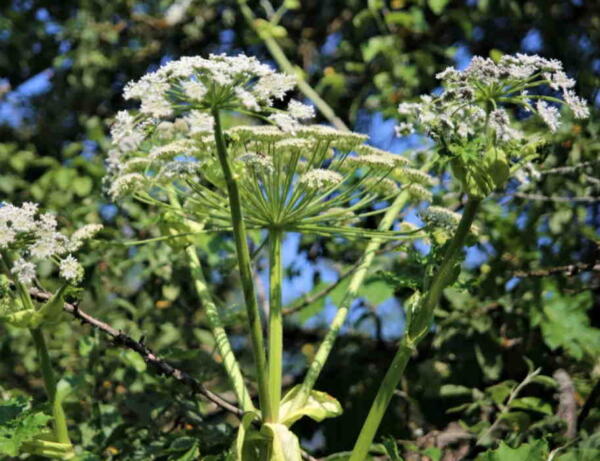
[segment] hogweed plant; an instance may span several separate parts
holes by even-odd
[[[431,160],[441,172],[448,165],[465,200],[461,214],[436,205],[431,189],[438,181],[428,174],[431,164],[416,169],[407,158],[367,145],[367,136],[308,123],[314,115],[312,107],[292,99],[281,109],[283,101],[295,85],[294,79],[244,55],[235,56],[213,55],[208,58],[188,57],[173,61],[125,86],[124,98],[139,101],[139,109],[119,112],[111,129],[112,145],[107,161],[106,189],[115,202],[133,199],[146,205],[160,216],[162,234],[149,240],[177,240],[184,250],[194,284],[239,407],[243,413],[229,460],[299,461],[302,456],[299,440],[289,427],[305,415],[317,421],[342,413],[338,400],[314,388],[368,271],[382,242],[393,241],[407,253],[417,252],[412,242],[419,239],[432,243],[422,275],[412,286],[414,292],[404,303],[406,322],[397,352],[381,384],[349,460],[366,461],[375,435],[412,352],[431,329],[435,311],[444,290],[459,276],[463,247],[480,234],[474,223],[481,202],[494,191],[502,191],[511,175],[528,166],[545,140],[544,130],[521,130],[535,125],[533,114],[554,131],[560,124],[560,105],[567,106],[579,119],[588,116],[587,104],[573,93],[574,82],[564,74],[560,62],[527,55],[506,56],[498,61],[476,57],[465,70],[448,69],[438,75],[443,91],[400,106],[399,134],[417,132],[429,138]],[[89,225],[68,236],[58,232],[55,217],[39,213],[36,205],[26,203],[19,207],[8,204],[0,205],[0,318],[4,323],[31,330],[52,411],[53,431],[23,444],[23,451],[62,460],[74,456],[62,403],[68,387],[56,381],[42,332],[60,320],[66,288],[79,282],[84,272],[74,255],[100,228]],[[342,300],[301,384],[285,390],[282,384],[284,333],[282,301],[282,245],[288,232],[368,242]],[[253,355],[258,399],[254,401],[225,329],[205,275],[196,246],[197,236],[208,233],[232,234]],[[269,275],[268,318],[263,331],[248,240],[249,230],[262,235],[268,245]],[[30,290],[40,287],[35,272],[40,262],[55,264],[61,284],[50,300],[43,304],[33,301]],[[417,207],[422,223],[421,228],[399,219],[409,206]],[[364,227],[365,218],[381,217],[376,230]]]
[[[245,413],[231,455],[234,460],[301,460],[299,441],[288,427],[305,415],[319,421],[343,411],[335,398],[313,389],[380,243],[387,240],[399,241],[409,252],[412,240],[429,237],[433,246],[423,282],[406,303],[407,324],[399,349],[383,381],[349,460],[365,461],[377,429],[412,352],[431,327],[434,311],[445,287],[453,283],[460,271],[461,251],[474,228],[473,223],[481,201],[493,191],[503,188],[511,175],[533,159],[544,138],[520,132],[516,120],[535,112],[553,131],[559,124],[558,104],[567,104],[578,118],[587,116],[586,104],[572,92],[574,82],[565,75],[559,62],[527,55],[505,56],[498,62],[476,57],[464,72],[450,68],[438,75],[444,89],[439,95],[422,97],[420,102],[400,104],[399,113],[407,119],[398,126],[399,135],[419,131],[434,141],[435,163],[448,164],[467,199],[461,215],[435,205],[420,210],[423,226],[419,228],[406,224],[391,230],[408,203],[431,202],[434,179],[423,171],[411,167],[407,158],[369,146],[365,135],[302,123],[314,117],[312,107],[292,99],[283,111],[274,104],[294,88],[294,80],[246,56],[189,57],[174,61],[130,84],[125,88],[125,97],[140,100],[139,110],[119,113],[112,128],[113,146],[108,159],[107,189],[114,199],[132,198],[156,208],[169,226],[163,238],[186,239],[186,252],[197,290],[239,403]],[[370,240],[329,329],[310,366],[303,382],[282,394],[283,321],[282,316],[282,243],[286,232]],[[233,233],[256,370],[258,406],[253,403],[209,289],[193,242],[195,233],[224,232]],[[268,241],[269,275],[269,309],[265,343],[254,284],[247,230],[261,231]],[[377,231],[361,227],[364,217],[382,215]],[[252,119],[259,123],[224,126],[224,115],[233,120]]]
[[[190,238],[194,233],[229,231],[233,233],[255,362],[260,407],[255,410],[209,291],[191,238],[186,250],[200,296],[233,387],[242,408],[262,423],[263,441],[236,444],[239,458],[242,450],[256,451],[257,459],[283,459],[279,453],[284,450],[286,459],[300,459],[298,440],[287,428],[305,414],[316,419],[337,415],[341,410],[336,400],[313,389],[321,364],[310,374],[304,384],[292,389],[282,398],[283,321],[282,316],[282,243],[286,232],[353,238],[415,239],[421,231],[372,231],[359,226],[364,217],[386,213],[387,207],[372,208],[373,203],[391,201],[403,190],[412,197],[430,196],[425,187],[433,183],[429,176],[410,167],[407,159],[365,144],[366,136],[317,125],[304,125],[299,122],[313,116],[312,108],[292,99],[285,110],[274,109],[273,104],[294,86],[289,77],[272,71],[252,58],[212,56],[208,59],[186,58],[172,62],[126,87],[125,96],[141,99],[140,109],[136,114],[120,112],[112,131],[114,145],[109,157],[108,191],[116,199],[128,196],[157,207],[169,221],[172,238]],[[263,231],[268,239],[270,280],[267,358],[255,292],[247,239],[247,230]],[[239,113],[268,124],[223,126],[223,113]],[[241,425],[240,438],[249,429]]]
[[[25,452],[50,458],[69,459],[75,455],[69,436],[66,418],[62,404],[70,389],[69,383],[56,379],[46,344],[44,330],[51,329],[61,320],[65,290],[71,285],[76,285],[83,277],[83,268],[73,255],[91,238],[99,231],[102,226],[93,224],[85,226],[68,236],[58,231],[56,217],[49,213],[39,213],[37,204],[25,203],[20,207],[0,202],[0,322],[30,331],[34,343],[45,388],[52,411],[53,431],[47,432],[23,443],[23,447],[15,447]],[[51,298],[43,304],[35,302],[30,294],[30,289],[36,285],[38,268],[44,264],[54,266],[58,271],[59,287]],[[42,423],[46,421],[41,413],[37,418]],[[19,454],[9,450],[9,454]]]
[[[497,63],[490,58],[474,57],[468,67],[461,71],[451,67],[437,75],[442,87],[441,94],[422,96],[419,102],[399,104],[399,113],[405,120],[397,127],[400,134],[418,132],[427,136],[433,141],[439,163],[450,165],[453,176],[458,182],[467,199],[460,219],[438,209],[435,219],[456,227],[452,237],[437,249],[434,245],[432,252],[435,258],[430,277],[426,277],[420,290],[416,290],[406,303],[407,325],[398,350],[382,382],[350,457],[350,461],[361,461],[365,459],[385,411],[398,384],[412,352],[431,327],[435,309],[439,302],[443,289],[454,282],[460,272],[461,250],[467,239],[481,201],[495,190],[502,190],[510,177],[535,157],[539,146],[544,142],[543,131],[527,135],[518,128],[517,120],[534,113],[545,123],[551,132],[556,131],[560,123],[560,106],[567,106],[576,118],[586,118],[589,114],[586,102],[573,92],[574,81],[565,74],[559,61],[546,59],[535,55],[504,55]],[[426,222],[434,217],[424,215]]]

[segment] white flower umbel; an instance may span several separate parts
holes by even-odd
[[[35,279],[37,264],[43,261],[48,261],[59,266],[59,272],[61,277],[70,282],[78,282],[84,271],[72,255],[66,255],[79,249],[85,241],[93,237],[103,226],[96,224],[86,225],[73,233],[70,237],[58,231],[56,218],[51,213],[38,214],[38,205],[31,203],[25,203],[20,207],[9,204],[0,204],[0,257],[9,267],[11,273],[24,285],[29,285]]]
[[[399,113],[408,119],[397,128],[401,134],[417,131],[425,132],[435,140],[442,140],[447,143],[476,136],[490,129],[496,132],[501,142],[509,143],[515,133],[505,109],[520,107],[531,113],[537,113],[553,132],[559,125],[560,114],[557,107],[549,106],[549,102],[559,105],[567,105],[577,118],[585,118],[589,116],[589,110],[586,102],[575,94],[572,88],[576,83],[566,75],[559,61],[546,59],[535,55],[516,54],[503,56],[497,63],[490,58],[474,57],[468,67],[461,71],[451,67],[436,75],[443,88],[442,94],[435,97],[424,95],[419,103],[402,103],[399,107]]]
[[[207,230],[230,228],[233,224],[229,208],[231,179],[224,172],[224,151],[239,192],[245,224],[250,228],[276,228],[280,230],[308,230],[320,233],[333,232],[337,214],[341,223],[348,223],[348,214],[328,213],[330,209],[346,207],[359,226],[364,214],[385,213],[385,206],[373,211],[370,207],[374,202],[390,199],[400,190],[394,170],[408,168],[409,161],[404,157],[365,144],[367,135],[341,131],[323,125],[305,125],[300,122],[314,117],[314,108],[292,98],[284,110],[273,107],[274,101],[283,98],[294,86],[294,78],[276,72],[252,57],[213,55],[208,58],[188,57],[171,62],[127,86],[124,93],[127,99],[140,99],[141,105],[137,113],[119,114],[112,131],[113,145],[109,155],[107,184],[110,195],[115,199],[131,196],[141,201],[170,209],[173,194],[179,195],[185,205],[183,212],[188,220],[201,221]],[[220,110],[253,115],[271,124],[236,126],[222,131]],[[426,180],[416,174],[402,176],[402,186]],[[162,112],[165,101],[170,105],[170,111]]]
[[[537,155],[538,147],[544,143],[544,137],[539,133],[533,136],[521,131],[522,127],[530,131],[531,124],[519,123],[528,114],[538,117],[549,128],[544,132],[556,132],[560,126],[560,107],[564,106],[571,110],[576,118],[586,118],[590,113],[585,101],[576,95],[572,88],[576,83],[564,73],[561,62],[532,55],[504,55],[498,62],[488,58],[474,57],[466,69],[460,70],[449,68],[435,76],[441,81],[442,92],[421,97],[419,102],[407,102],[400,104],[398,110],[403,120],[398,129],[399,135],[415,131],[429,136],[434,142],[441,163],[450,165],[454,177],[468,195],[484,198],[495,190],[504,188],[511,174],[516,174],[519,168],[528,163]]]

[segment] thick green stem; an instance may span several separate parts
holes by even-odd
[[[43,333],[40,328],[35,328],[30,330],[35,346],[38,357],[40,361],[40,367],[47,395],[53,410],[53,414],[56,442],[64,444],[71,444],[70,439],[68,434],[68,430],[65,413],[60,402],[56,401],[56,382],[52,368]]]
[[[273,413],[270,405],[263,334],[252,274],[250,253],[248,247],[246,230],[243,218],[239,189],[233,174],[226,149],[222,130],[219,110],[216,108],[211,111],[215,122],[215,138],[219,162],[225,178],[228,194],[233,231],[242,287],[246,308],[257,373],[260,406],[264,419],[273,421]]]
[[[269,422],[277,422],[279,419],[279,408],[281,397],[283,346],[282,294],[282,267],[281,252],[283,233],[279,230],[271,230],[269,236],[269,289],[270,293],[269,300],[268,357],[268,365],[269,369],[268,374],[272,414],[273,420],[266,420]]]
[[[413,350],[429,329],[433,318],[433,314],[443,291],[449,281],[473,221],[480,202],[479,199],[470,198],[465,207],[462,217],[455,234],[446,249],[442,263],[434,275],[429,289],[412,319],[407,332],[401,341],[399,348],[382,382],[362,428],[351,455],[349,461],[364,461],[367,457],[371,445],[384,415],[403,373],[407,363]]]
[[[296,406],[301,407],[305,404],[314,386],[333,347],[334,343],[345,320],[351,304],[357,296],[369,268],[383,240],[378,238],[373,238],[366,247],[362,258],[362,262],[353,275],[350,281],[348,289],[330,326],[329,330],[321,344],[313,360],[310,365],[295,404]],[[409,196],[407,192],[403,192],[398,195],[381,220],[378,227],[378,231],[385,231],[389,229],[400,212],[409,200]]]
[[[222,358],[224,367],[230,380],[241,408],[245,411],[253,411],[254,407],[251,398],[245,385],[243,376],[234,354],[226,332],[224,328],[217,308],[210,295],[205,277],[196,251],[194,247],[190,245],[186,249],[186,253],[194,281],[195,288],[205,310],[208,322],[216,342],[217,348]]]
[[[301,71],[294,66],[289,60],[283,51],[277,40],[267,33],[260,30],[257,26],[257,18],[247,4],[245,0],[237,0],[242,13],[248,23],[262,40],[272,56],[282,70],[287,73],[296,76],[298,88],[303,92],[306,97],[313,101],[315,105],[324,117],[338,129],[345,131],[350,131],[344,123],[327,103],[306,81]]]
[[[234,354],[226,332],[223,326],[218,310],[208,289],[208,285],[197,253],[194,247],[191,245],[186,248],[186,254],[194,282],[194,286],[197,294],[206,312],[208,322],[216,342],[217,348],[222,358],[224,366],[241,408],[245,411],[251,411],[255,410],[249,393],[245,384],[241,370]],[[172,190],[169,194],[169,199],[173,207],[179,210],[183,209],[175,193]],[[174,228],[171,232],[177,235],[177,231]]]

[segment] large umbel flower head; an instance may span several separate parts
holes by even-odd
[[[231,223],[226,183],[219,160],[213,114],[222,110],[257,114],[270,125],[245,125],[232,127],[223,133],[228,158],[240,190],[244,218],[249,228],[357,235],[366,233],[349,225],[374,212],[369,207],[376,201],[383,201],[395,197],[403,186],[418,200],[431,198],[425,187],[433,183],[429,176],[411,168],[406,158],[364,144],[367,137],[361,134],[344,132],[320,125],[302,125],[297,121],[312,117],[312,108],[292,99],[285,111],[273,109],[273,100],[282,98],[294,85],[291,79],[248,57],[212,56],[208,59],[185,58],[166,65],[126,88],[125,96],[141,98],[141,107],[138,113],[120,112],[112,131],[113,147],[109,155],[108,190],[114,199],[131,195],[139,200],[169,208],[169,196],[176,193],[182,198],[185,217],[192,221],[200,221],[210,229],[228,229]],[[384,207],[375,212],[385,212]]]
[[[406,120],[397,127],[398,133],[403,135],[417,131],[428,135],[435,142],[441,155],[450,159],[454,174],[461,182],[465,191],[474,196],[485,196],[495,188],[503,186],[511,173],[533,157],[541,139],[528,137],[516,127],[515,117],[523,118],[527,113],[536,114],[553,133],[560,125],[560,106],[568,106],[576,119],[589,117],[589,110],[585,101],[573,92],[575,81],[566,75],[559,61],[546,59],[535,55],[504,55],[497,63],[490,58],[474,57],[468,67],[461,71],[450,67],[437,75],[443,90],[439,95],[423,95],[418,103],[400,103],[398,112]]]

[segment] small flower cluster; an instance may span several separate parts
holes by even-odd
[[[55,216],[49,213],[38,214],[38,204],[26,202],[20,207],[9,204],[0,204],[0,254],[10,265],[9,269],[19,282],[29,286],[35,278],[37,265],[40,261],[48,260],[58,265],[60,275],[64,280],[75,283],[79,281],[83,274],[83,268],[73,255],[86,241],[94,236],[103,226],[92,224],[80,228],[69,237],[57,231],[57,222]]]
[[[443,87],[443,92],[438,96],[423,95],[419,103],[401,103],[398,112],[409,120],[397,126],[398,133],[404,135],[418,130],[424,132],[437,141],[448,142],[474,137],[489,130],[495,134],[497,143],[506,143],[521,136],[520,132],[511,126],[511,118],[507,108],[520,107],[526,111],[538,114],[551,131],[556,131],[560,124],[559,104],[568,106],[576,118],[585,118],[589,116],[589,110],[584,100],[576,95],[572,88],[576,83],[564,73],[560,61],[547,59],[534,55],[517,54],[503,56],[498,63],[489,58],[474,57],[468,67],[461,71],[451,67],[436,75]]]

